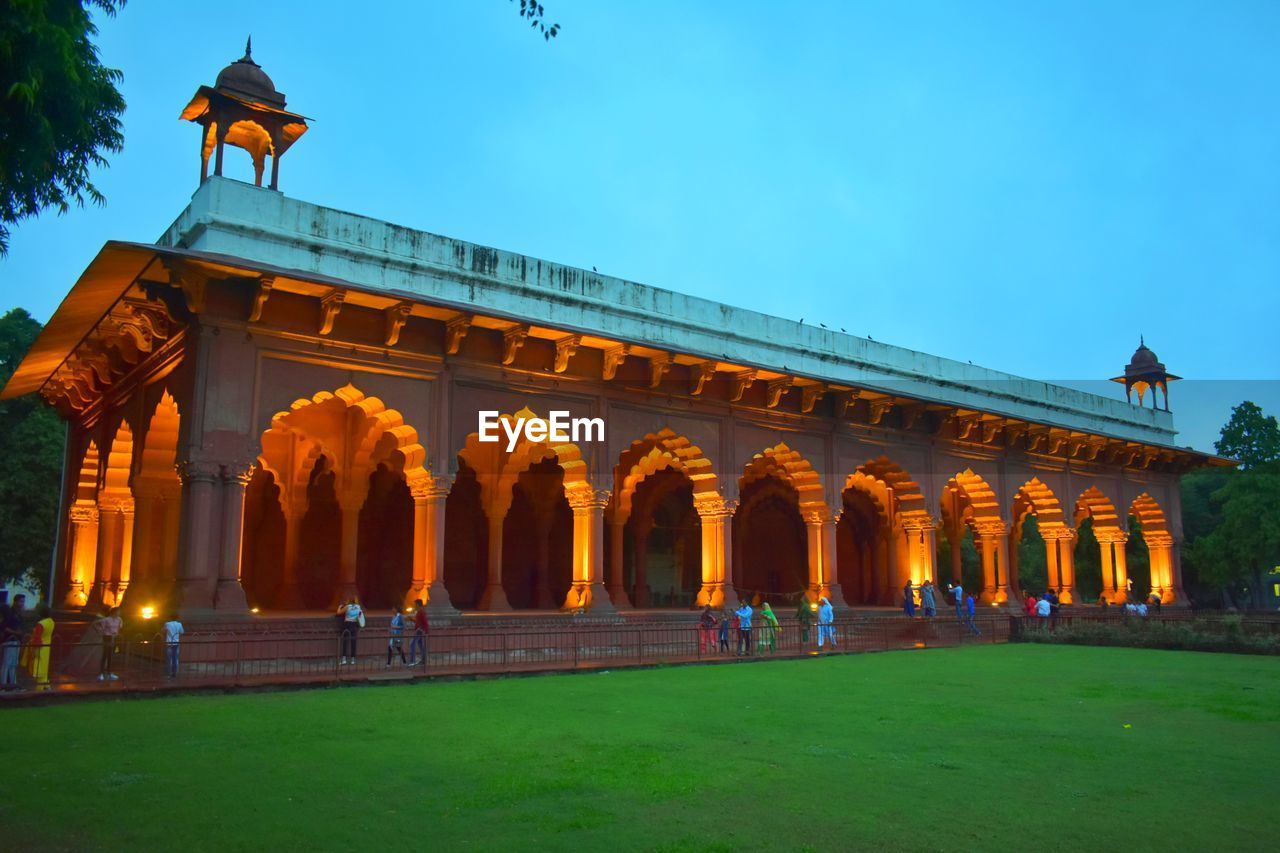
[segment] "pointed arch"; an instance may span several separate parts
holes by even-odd
[[[884,454],[861,465],[846,481],[846,489],[851,485],[868,486],[867,478],[880,482],[882,491],[881,503],[890,518],[926,520],[930,517],[923,494],[918,484],[905,469]]]
[[[767,477],[780,479],[789,484],[796,492],[798,504],[802,514],[817,512],[825,515],[829,512],[824,498],[820,476],[809,461],[797,451],[791,449],[783,442],[754,455],[745,467],[739,481],[740,489]]]
[[[481,442],[478,432],[470,433],[458,455],[475,473],[481,489],[481,501],[490,517],[502,518],[510,507],[513,496],[513,488],[518,481],[520,474],[539,462],[553,457],[564,472],[565,495],[590,491],[585,462],[580,449],[573,442],[529,441],[521,429],[516,446],[508,453],[505,440]],[[529,420],[541,418],[527,406],[512,414],[500,414],[498,420],[512,425],[521,420]],[[504,426],[497,431],[500,436],[506,435]]]
[[[1097,486],[1090,486],[1081,494],[1076,503],[1075,518],[1077,525],[1086,518],[1091,518],[1095,531],[1108,530],[1123,531],[1127,525],[1122,525],[1114,504]]]
[[[647,434],[622,453],[615,469],[615,521],[623,521],[629,516],[636,490],[646,478],[664,469],[674,469],[685,475],[693,485],[694,500],[718,495],[718,481],[711,462],[700,448],[684,436],[676,433],[667,426],[657,432]]]
[[[994,491],[984,479],[970,468],[966,468],[963,472],[958,473],[948,481],[947,488],[957,495],[962,518],[966,522],[975,525],[1000,522],[1001,518],[999,503]]]
[[[90,439],[83,455],[76,486],[75,497],[75,503],[85,503],[96,504],[100,467],[99,451],[96,443]]]
[[[1130,514],[1136,516],[1142,528],[1143,536],[1149,545],[1156,541],[1162,542],[1166,540],[1172,543],[1172,535],[1169,529],[1166,515],[1158,502],[1148,492],[1143,492],[1134,499],[1130,506]]]
[[[177,404],[167,389],[154,410],[144,437],[139,474],[144,477],[166,477],[171,475],[176,479],[176,458],[181,416]]]
[[[1028,515],[1034,515],[1041,529],[1062,528],[1067,527],[1066,518],[1060,501],[1051,489],[1036,477],[1032,477],[1015,492],[1012,503],[1012,523],[1015,529],[1019,527]]]
[[[100,497],[122,498],[130,496],[130,481],[134,446],[133,431],[128,421],[122,420],[113,437],[107,457],[103,475]]]

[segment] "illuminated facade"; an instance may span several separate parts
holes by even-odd
[[[962,539],[971,535],[982,561],[982,601],[998,604],[1019,591],[1016,555],[1029,516],[1043,539],[1050,587],[1075,600],[1078,529],[1087,522],[1098,543],[1102,595],[1121,600],[1128,585],[1126,538],[1138,528],[1147,548],[1151,587],[1168,603],[1181,603],[1179,473],[1215,460],[1175,446],[1172,415],[589,272],[326,209],[220,176],[224,143],[249,149],[260,184],[267,155],[277,184],[279,155],[306,128],[247,55],[183,112],[201,127],[202,183],[188,206],[156,244],[108,243],[84,272],[3,393],[42,393],[70,423],[56,594],[65,606],[183,607],[187,611],[319,610],[355,594],[375,608],[424,598],[433,611],[662,608],[731,604],[746,595],[821,594],[852,605],[895,604],[906,581],[959,579]],[[488,409],[524,418],[557,410],[606,423],[604,441],[481,443],[477,414]]]

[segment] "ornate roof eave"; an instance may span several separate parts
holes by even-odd
[[[2,400],[41,389],[152,264],[157,262],[194,280],[235,279],[259,280],[260,286],[253,310],[258,311],[274,289],[289,290],[327,300],[338,309],[345,302],[379,305],[401,319],[406,318],[414,305],[428,305],[456,320],[518,326],[527,331],[527,318],[503,316],[501,312],[403,293],[368,288],[313,272],[284,268],[221,254],[153,245],[112,241],[108,242],[74,286],[0,394]],[[759,374],[768,382],[815,391],[803,411],[810,412],[817,397],[834,395],[837,417],[853,416],[864,428],[911,429],[919,423],[929,423],[931,432],[957,442],[1004,448],[1020,447],[1033,454],[1146,468],[1156,464],[1177,469],[1235,466],[1235,461],[1183,447],[1088,433],[1058,424],[1025,420],[936,400],[917,399],[868,383],[857,388],[820,377],[800,375],[776,366],[723,362],[706,353],[665,352],[669,362],[678,356],[685,364],[711,361],[715,369],[732,375]],[[536,330],[556,340],[602,338],[598,330],[566,328]],[[653,348],[652,342],[618,340],[613,343],[634,353]],[[183,289],[188,305],[194,296]]]

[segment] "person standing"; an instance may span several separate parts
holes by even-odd
[[[29,641],[27,651],[27,667],[36,684],[36,691],[45,691],[50,689],[49,678],[49,667],[52,637],[55,625],[49,606],[42,602],[38,607],[36,613],[38,620],[34,626]]]
[[[180,665],[180,638],[186,631],[177,613],[173,612],[163,626],[166,650],[166,678],[176,678],[178,674]]]
[[[341,664],[355,664],[359,630],[365,622],[365,615],[362,609],[355,599],[351,598],[346,605],[340,607],[338,611],[342,618],[342,631],[340,644]]]
[[[813,620],[813,608],[807,596],[802,593],[796,615],[800,631],[800,642],[802,651],[809,641],[810,630]]]
[[[699,647],[700,654],[705,653],[714,653],[716,648],[716,637],[715,632],[717,620],[709,604],[704,607],[699,619],[700,642]]]
[[[1042,628],[1048,628],[1052,611],[1052,606],[1049,600],[1047,591],[1044,596],[1035,603],[1035,613]]]
[[[719,652],[726,654],[729,652],[729,635],[731,624],[731,619],[730,614],[726,611],[722,611],[718,629]]]
[[[102,646],[98,681],[113,681],[118,680],[118,676],[113,672],[113,662],[117,640],[122,627],[122,620],[118,614],[118,607],[111,607],[106,614],[94,623],[95,628],[101,636]]]
[[[909,618],[914,618],[916,609],[915,602],[915,591],[909,578],[905,583],[902,592],[903,596],[902,603],[903,612]]]
[[[759,650],[763,651],[767,645],[770,653],[776,652],[777,646],[777,637],[780,630],[779,623],[768,602],[763,602],[762,607],[762,622],[759,637]]]
[[[402,609],[396,605],[390,621],[386,666],[390,668],[394,652],[398,652],[402,665],[408,664],[403,645],[404,619]]]
[[[411,641],[410,652],[410,665],[413,666],[426,661],[426,650],[427,638],[430,629],[428,616],[423,601],[419,599],[414,601],[414,635]]]
[[[6,689],[18,687],[17,672],[23,635],[22,613],[25,607],[25,595],[19,594],[14,597],[13,601],[0,611],[0,688]]]
[[[981,636],[981,631],[976,627],[975,618],[975,602],[972,595],[968,595],[965,600],[966,611],[967,615],[967,625],[971,632],[976,636]]]
[[[827,597],[823,596],[820,600],[820,604],[818,616],[818,647],[822,650],[825,642],[829,642],[833,649],[836,645],[836,639],[834,625],[834,609]]]
[[[739,623],[739,641],[738,652],[740,656],[744,654],[749,656],[753,654],[751,646],[751,634],[753,610],[749,602],[744,602],[736,612]]]
[[[963,622],[964,618],[965,605],[964,592],[962,585],[958,583],[949,587],[949,591],[954,595],[955,611],[957,620]]]
[[[1026,617],[1030,618],[1036,615],[1038,601],[1034,595],[1028,592],[1024,604],[1024,610]]]
[[[931,618],[936,616],[936,606],[935,589],[930,579],[926,578],[920,590],[923,615],[927,618]]]

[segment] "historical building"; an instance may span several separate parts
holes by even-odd
[[[200,126],[201,183],[190,204],[156,243],[108,242],[78,280],[2,393],[43,395],[70,422],[56,595],[68,607],[120,604],[232,613],[327,608],[353,594],[375,608],[423,598],[433,611],[682,607],[803,591],[853,605],[894,604],[907,581],[958,579],[968,538],[981,556],[982,601],[999,604],[1017,591],[1019,545],[1031,517],[1046,554],[1047,582],[1066,602],[1077,598],[1078,531],[1088,526],[1103,596],[1122,599],[1129,584],[1126,539],[1141,535],[1152,588],[1168,603],[1181,602],[1179,473],[1221,461],[1175,446],[1164,368],[1144,345],[1120,381],[1139,391],[1139,404],[1082,393],[554,263],[408,229],[291,199],[277,191],[280,157],[307,129],[248,53],[197,93],[182,115]],[[527,432],[508,443],[506,426],[557,411],[604,422],[604,434],[573,441]],[[258,186],[222,177],[225,146],[250,152]],[[481,441],[480,412],[503,413],[498,443]],[[1146,387],[1166,394],[1164,408],[1141,406]]]

